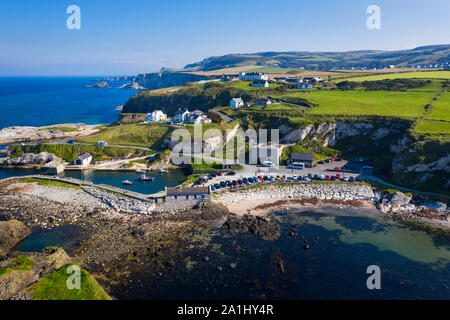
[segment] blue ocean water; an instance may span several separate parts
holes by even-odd
[[[115,110],[116,106],[125,104],[128,99],[138,91],[127,89],[118,89],[124,82],[119,81],[109,82],[111,88],[88,88],[84,86],[96,83],[97,77],[0,77],[0,128],[12,126],[41,126],[62,123],[84,123],[88,124],[109,123],[116,121],[120,111]]]

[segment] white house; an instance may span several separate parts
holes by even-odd
[[[264,98],[260,98],[255,101],[255,104],[259,106],[266,106],[272,104],[272,101],[269,99]]]
[[[253,87],[269,87],[269,82],[265,80],[255,80],[257,81],[253,81],[251,85]]]
[[[242,98],[240,96],[239,98],[235,98],[231,99],[230,104],[231,107],[236,108],[244,107],[245,105],[245,104]]]
[[[175,114],[174,120],[177,122],[182,123],[183,123],[187,122],[188,116],[189,118],[190,112],[186,109],[179,109]]]
[[[252,72],[250,73],[241,72],[239,75],[239,79],[242,80],[269,80],[269,76],[263,73]]]
[[[147,122],[152,122],[150,123],[162,121],[164,120],[167,120],[167,115],[160,110],[155,110],[151,113],[147,114],[146,119]]]
[[[90,164],[93,158],[92,157],[89,153],[84,153],[82,154],[74,160],[74,164],[77,165],[85,166]]]
[[[192,123],[195,124],[203,124],[212,123],[212,120],[205,115],[201,115],[193,118]]]
[[[191,112],[187,118],[186,122],[193,124],[200,124],[211,123],[212,121],[211,119],[206,116],[203,112],[199,110],[194,110],[196,111]]]
[[[313,88],[312,84],[308,83],[304,84],[298,83],[300,84],[296,84],[294,87],[294,88],[299,89],[311,89]]]

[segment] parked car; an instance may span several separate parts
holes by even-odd
[[[312,180],[313,176],[312,174],[308,174],[307,176],[310,180],[311,178]]]
[[[331,179],[329,175],[325,175],[325,180],[330,180]]]
[[[336,181],[336,177],[335,176],[331,176],[331,180],[334,181]]]
[[[335,167],[334,170],[340,170],[340,168],[339,167]]]
[[[295,175],[291,177],[292,180],[296,180],[299,178],[297,177],[299,176]]]
[[[222,186],[218,183],[214,184],[214,186],[216,189],[220,189],[221,187]]]
[[[348,177],[344,177],[342,180],[345,182],[348,182],[349,180],[349,178]]]
[[[317,174],[313,176],[313,180],[319,180],[319,176]]]
[[[355,178],[354,177],[350,177],[349,180],[349,182],[354,182],[355,180]]]
[[[301,175],[297,177],[297,179],[298,181],[303,180],[303,175],[302,177]]]
[[[311,180],[310,179],[308,175],[304,175],[303,178],[303,180],[307,181]]]
[[[210,187],[211,191],[215,191],[215,189],[214,185],[211,185]]]
[[[321,180],[325,180],[325,176],[324,175],[320,175],[319,179]]]
[[[236,175],[236,172],[232,171],[230,172],[229,172],[225,175],[229,176],[233,176]]]
[[[221,172],[217,172],[217,176],[222,176],[224,174]]]

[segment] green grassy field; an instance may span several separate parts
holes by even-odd
[[[67,285],[68,275],[66,272],[67,268],[73,264],[67,264],[58,270],[41,278],[38,282],[32,285],[29,290],[30,294],[33,300],[111,300],[111,298],[100,286],[97,282],[88,272],[83,269],[80,269],[81,276],[80,283],[80,289],[74,289],[70,290]]]
[[[375,115],[386,116],[409,117],[421,117],[424,113],[424,109],[425,105],[429,104],[436,95],[436,93],[420,92],[397,92],[375,91],[368,92],[360,91],[318,91],[309,93],[298,93],[294,96],[305,98],[319,106],[305,111],[309,114],[326,114],[349,115]]]
[[[78,156],[86,152],[92,155],[94,161],[101,161],[117,159],[124,159],[134,157],[145,156],[153,153],[150,151],[140,150],[129,148],[113,147],[109,147],[89,145],[84,145],[46,144],[35,144],[37,145],[12,146],[7,150],[11,152],[11,158],[16,158],[26,153],[38,154],[42,152],[47,152],[52,153],[61,158],[69,162],[73,162]]]
[[[249,90],[253,91],[258,90],[262,90],[275,89],[283,85],[279,84],[271,84],[268,88],[262,87],[252,87],[251,84],[253,82],[249,81],[232,81],[234,82],[230,82],[226,83],[226,87],[232,87],[244,90]]]
[[[19,179],[20,182],[28,183],[32,183],[36,182],[38,185],[54,187],[66,188],[81,189],[81,187],[72,184],[59,181],[47,180],[43,179],[31,178],[25,178],[23,179]]]
[[[423,120],[419,120],[416,125],[415,130],[418,133],[422,134],[441,135],[445,134],[446,135],[450,135],[450,122],[431,121]]]
[[[438,101],[433,104],[431,111],[427,115],[426,113],[425,119],[443,120],[450,121],[450,94],[449,92],[445,92],[440,98]]]
[[[401,79],[406,78],[413,79],[411,78],[424,79],[450,79],[450,71],[418,71],[416,72],[394,73],[390,73],[374,75],[348,78],[349,79],[344,79],[346,80],[359,82],[364,81],[383,80],[386,79]],[[338,82],[344,80],[338,80]]]
[[[165,137],[171,133],[173,129],[167,126],[154,124],[146,124],[144,125],[136,125],[124,126],[118,129],[112,129],[95,136],[83,138],[78,140],[79,142],[90,143],[96,143],[99,141],[104,141],[111,145],[137,146],[142,147],[147,147],[159,149]]]

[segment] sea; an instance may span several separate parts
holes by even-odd
[[[13,126],[43,126],[62,123],[102,124],[115,122],[120,112],[114,108],[124,105],[129,98],[139,91],[129,89],[119,89],[119,87],[128,81],[115,81],[109,82],[110,88],[87,88],[86,85],[92,85],[104,78],[101,77],[0,77],[0,129]]]

